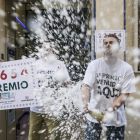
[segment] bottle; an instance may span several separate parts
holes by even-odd
[[[102,121],[104,116],[103,113],[96,109],[92,109],[90,108],[89,107],[88,112],[91,116],[92,117],[98,121],[101,122]]]

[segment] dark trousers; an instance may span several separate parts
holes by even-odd
[[[87,120],[87,126],[85,136],[85,140],[100,140],[100,136],[102,131],[102,127],[101,124],[97,123],[91,122]],[[119,127],[111,126],[107,126],[106,129],[107,127],[106,132],[106,136],[107,140],[124,140],[124,126]]]

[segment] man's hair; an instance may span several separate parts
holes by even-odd
[[[106,35],[105,39],[111,37],[117,38],[116,39],[117,41],[120,45],[120,40],[117,36],[113,34],[108,34],[110,35]],[[104,42],[104,41],[103,40],[103,42]]]

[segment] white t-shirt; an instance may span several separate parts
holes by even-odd
[[[87,69],[85,75],[83,82],[84,83],[88,85],[92,88],[91,93],[90,104],[90,108],[97,109],[101,111],[102,112],[106,110],[114,101],[114,100],[118,98],[118,96],[122,93],[132,93],[136,91],[135,89],[135,85],[131,84],[131,82],[135,77],[134,78],[134,73],[132,67],[127,63],[119,59],[118,58],[116,63],[112,65],[108,65],[105,61],[103,57],[93,61],[89,64]],[[126,123],[126,119],[125,114],[124,103],[123,105],[113,112],[112,117],[107,121],[105,125],[108,126],[118,126],[118,127],[123,125]],[[97,120],[93,119],[89,114],[87,114],[87,118],[88,120],[93,122],[98,123]]]
[[[44,89],[41,89],[41,99],[42,97],[41,101],[43,102],[43,97],[44,99],[48,97],[49,99],[49,96],[45,95],[45,94],[49,93],[45,91],[48,89],[49,89],[50,92],[55,92],[53,91],[58,92],[52,87],[54,87],[54,83],[55,83],[54,79],[54,75],[56,71],[61,70],[64,72],[65,78],[65,82],[68,81],[70,81],[70,78],[65,65],[62,61],[58,60],[57,60],[54,62],[46,65],[46,63],[42,61],[38,60],[37,63],[37,73],[40,77],[41,76],[45,77],[46,81],[45,79],[45,85]],[[43,114],[47,114],[47,113],[44,108],[45,107],[44,104],[42,106],[38,106],[32,107],[29,109],[34,112]],[[39,86],[42,85],[42,82],[39,81]],[[46,101],[47,103],[47,98]]]

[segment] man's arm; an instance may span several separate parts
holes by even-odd
[[[85,111],[88,111],[88,105],[90,98],[90,86],[86,84],[83,84],[82,87],[81,91],[82,97],[83,102]]]
[[[127,99],[129,95],[129,93],[124,93],[120,95],[113,103],[110,107],[114,110],[118,108],[123,104],[124,104]]]
[[[114,111],[114,110],[119,108],[122,104],[124,104],[127,99],[129,95],[129,93],[124,93],[122,94],[113,102],[109,108],[110,111]],[[106,113],[105,111],[104,114]]]

